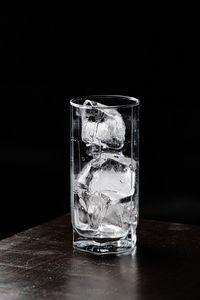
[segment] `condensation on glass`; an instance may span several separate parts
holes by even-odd
[[[138,221],[139,173],[139,100],[132,97],[124,96],[95,95],[76,98],[70,101],[71,111],[71,152],[70,156],[71,164],[71,216],[73,228],[73,247],[78,250],[87,251],[96,254],[130,253],[134,249],[136,242],[136,229]]]

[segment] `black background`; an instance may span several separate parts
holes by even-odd
[[[1,59],[0,103],[0,150],[1,187],[0,192],[0,238],[4,237],[69,211],[69,99],[78,96],[92,94],[119,94],[133,96],[141,100],[140,137],[140,217],[189,223],[200,224],[199,179],[200,155],[199,134],[199,121],[200,109],[198,85],[199,81],[197,62],[198,54],[198,16],[187,7],[187,19],[181,9],[172,15],[164,16],[162,9],[158,13],[151,7],[152,11],[139,12],[128,7],[116,7],[111,9],[98,5],[90,11],[85,7],[68,8],[63,11],[50,4],[48,7],[25,7],[20,13],[2,12],[0,17],[1,27],[0,55]]]

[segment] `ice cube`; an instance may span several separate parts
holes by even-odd
[[[79,197],[83,199],[85,191],[86,192],[91,195],[95,193],[101,193],[109,198],[113,202],[117,202],[124,198],[134,195],[135,185],[135,174],[136,164],[134,160],[130,158],[126,157],[122,154],[110,153],[101,153],[101,156],[95,159],[92,159],[83,169],[80,173],[77,178],[77,188]]]
[[[125,138],[125,125],[122,117],[120,113],[116,109],[110,108],[105,108],[105,106],[100,103],[89,100],[86,100],[82,106],[88,106],[88,109],[81,109],[82,127],[82,138],[83,142],[85,142],[87,146],[97,145],[105,149],[120,149],[123,147]]]
[[[121,232],[123,224],[122,213],[121,205],[119,204],[114,204],[116,205],[112,205],[108,208],[104,218],[103,218],[101,226],[101,231],[107,233],[111,233],[114,231],[115,233],[120,232]]]
[[[82,230],[97,230],[99,226],[100,226],[105,215],[110,201],[108,197],[102,194],[96,193],[89,195],[86,191],[84,194],[84,198],[79,198],[79,202],[76,204],[75,209],[75,223],[76,227],[81,229]]]
[[[135,205],[134,201],[129,197],[129,201],[124,203],[119,202],[115,204],[109,206],[103,219],[101,223],[100,231],[105,234],[118,235],[124,235],[129,230],[130,226],[130,223],[134,225],[137,220],[136,210],[134,209],[134,205]]]
[[[76,228],[83,230],[88,230],[89,228],[89,224],[90,224],[87,212],[83,206],[82,206],[80,201],[74,205],[73,213],[74,211],[74,223]]]

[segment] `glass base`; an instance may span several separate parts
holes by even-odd
[[[115,254],[130,254],[135,249],[136,243],[136,232],[133,232],[133,228],[131,228],[127,235],[121,238],[116,240],[114,239],[102,239],[102,241],[99,239],[95,240],[95,238],[90,238],[79,235],[74,229],[74,238],[73,245],[74,249],[81,251],[88,252],[96,255]]]

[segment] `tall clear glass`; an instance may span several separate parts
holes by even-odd
[[[132,97],[115,95],[97,95],[75,98],[70,101],[71,111],[71,152],[70,156],[71,162],[71,216],[73,228],[73,248],[97,254],[129,253],[134,249],[136,242],[136,229],[138,221],[139,173],[139,100]]]

